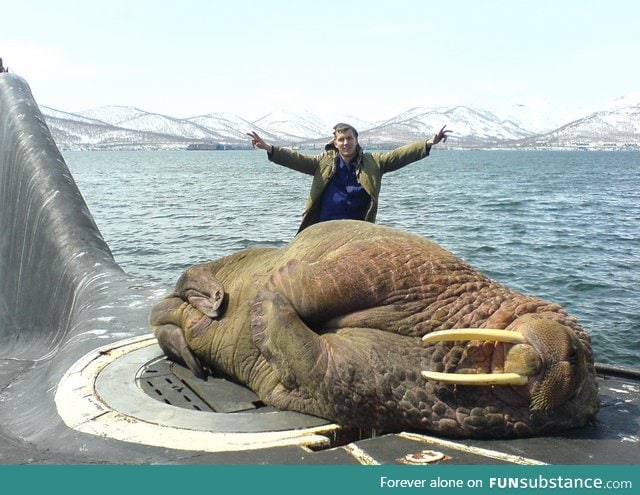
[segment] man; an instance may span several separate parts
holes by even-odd
[[[268,159],[277,164],[314,176],[309,196],[298,232],[315,223],[337,219],[356,219],[374,223],[376,218],[382,174],[396,170],[428,156],[432,146],[447,139],[447,133],[451,132],[443,127],[433,138],[402,146],[386,153],[365,153],[358,142],[358,133],[354,127],[348,124],[341,123],[334,126],[334,138],[325,147],[325,151],[319,155],[307,155],[284,148],[268,144],[255,132],[247,133],[251,138],[252,146],[267,151]]]

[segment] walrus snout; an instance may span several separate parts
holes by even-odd
[[[485,386],[528,386],[531,398],[530,406],[531,410],[544,410],[556,408],[579,394],[589,374],[588,361],[583,344],[572,329],[556,321],[539,315],[530,314],[517,318],[506,330],[492,329],[454,329],[435,332],[425,335],[422,340],[427,345],[442,341],[470,341],[485,340],[503,344],[504,360],[501,372],[485,373],[441,373],[423,370],[422,376],[428,380],[460,385]]]
[[[572,329],[553,320],[539,315],[532,314],[521,317],[511,325],[512,329],[522,333],[538,352],[542,361],[541,373],[531,379],[531,410],[537,410],[553,409],[560,406],[580,393],[589,375],[588,360],[583,344]]]

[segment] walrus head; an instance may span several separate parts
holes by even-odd
[[[461,360],[457,368],[451,372],[444,373],[431,371],[422,371],[423,378],[443,383],[472,386],[515,386],[528,393],[530,411],[547,411],[557,408],[574,399],[580,394],[590,373],[589,362],[583,343],[572,329],[556,321],[533,314],[520,317],[511,324],[507,330],[481,329],[454,329],[435,332],[425,335],[422,340],[427,344],[446,341],[477,342],[494,342],[491,358],[478,361],[472,357]],[[473,356],[473,352],[467,352],[467,356]]]

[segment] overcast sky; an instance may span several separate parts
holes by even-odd
[[[7,67],[27,80],[39,104],[66,111],[78,111],[106,105],[126,105],[177,117],[188,117],[226,110],[253,120],[275,109],[308,110],[330,121],[332,115],[352,115],[369,121],[389,117],[413,107],[463,104],[495,110],[510,104],[546,104],[567,113],[603,104],[615,98],[640,91],[639,34],[640,4],[637,0],[460,0],[442,1],[418,0],[325,0],[321,1],[113,0],[4,1],[0,11],[0,55]]]

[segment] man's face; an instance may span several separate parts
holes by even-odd
[[[334,144],[338,150],[343,159],[348,162],[355,157],[357,148],[358,141],[350,128],[344,132],[338,132],[334,140]]]

